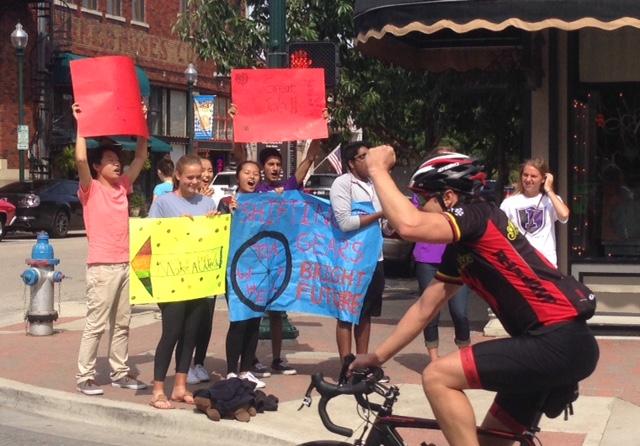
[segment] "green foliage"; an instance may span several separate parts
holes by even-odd
[[[53,155],[53,161],[54,177],[72,179],[76,177],[75,147],[71,145],[67,145]]]
[[[144,195],[140,193],[136,192],[135,192],[130,195],[128,201],[130,209],[131,208],[136,208],[143,209],[146,205],[146,200]]]
[[[338,44],[340,55],[340,82],[329,103],[333,129],[347,139],[353,125],[364,129],[365,139],[373,143],[393,144],[399,152],[399,162],[407,166],[413,166],[445,136],[458,142],[459,150],[484,158],[488,172],[506,178],[510,166],[518,161],[522,142],[521,105],[524,84],[518,72],[449,72],[441,73],[413,72],[362,57],[353,47],[353,0],[287,0],[287,40],[329,40]],[[227,1],[189,0],[189,10],[179,17],[175,29],[183,39],[193,44],[199,57],[216,62],[219,72],[228,73],[234,67],[264,66],[268,49],[269,0],[231,0]]]

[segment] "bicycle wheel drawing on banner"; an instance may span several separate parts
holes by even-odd
[[[280,232],[272,231],[261,231],[242,244],[234,254],[230,267],[230,279],[233,290],[241,302],[253,311],[258,312],[263,312],[281,296],[290,282],[292,270],[292,256],[288,241],[285,235]]]

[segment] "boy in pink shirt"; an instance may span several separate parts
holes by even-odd
[[[109,358],[112,386],[135,390],[144,389],[147,385],[135,379],[127,365],[129,327],[131,314],[128,294],[129,280],[128,268],[129,254],[128,214],[128,194],[132,193],[132,184],[140,173],[147,158],[147,139],[138,136],[135,158],[126,173],[122,173],[122,167],[119,157],[119,150],[110,146],[101,146],[88,157],[86,139],[77,133],[75,158],[79,176],[78,196],[83,206],[83,214],[89,246],[88,251],[86,280],[87,286],[87,308],[86,323],[81,340],[78,357],[77,390],[85,395],[100,395],[105,392],[95,383],[97,350],[102,335],[109,323]],[[79,104],[72,104],[73,115],[77,119],[81,111]]]

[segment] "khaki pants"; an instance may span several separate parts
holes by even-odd
[[[129,374],[129,368],[126,363],[128,359],[128,341],[131,312],[129,301],[129,267],[127,262],[117,264],[108,264],[88,265],[86,274],[87,290],[87,308],[86,323],[81,339],[78,357],[78,371],[76,378],[78,383],[91,379],[95,379],[96,372],[95,367],[99,343],[108,323],[110,333],[108,354],[111,370],[110,377],[113,382]]]

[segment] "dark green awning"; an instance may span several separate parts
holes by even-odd
[[[54,85],[60,85],[71,86],[71,79],[69,62],[73,60],[83,59],[85,56],[78,55],[71,53],[61,53],[55,57],[53,69],[53,81]],[[142,97],[150,97],[150,81],[143,69],[136,65],[135,69],[139,84]]]
[[[137,142],[136,137],[120,136],[114,136],[112,137],[89,138],[87,141],[87,145],[89,149],[97,148],[102,140],[107,139],[113,142],[114,144],[122,146],[122,150],[135,151]],[[150,136],[148,141],[149,145],[149,150],[152,152],[157,152],[164,153],[171,152],[172,146],[157,136]]]

